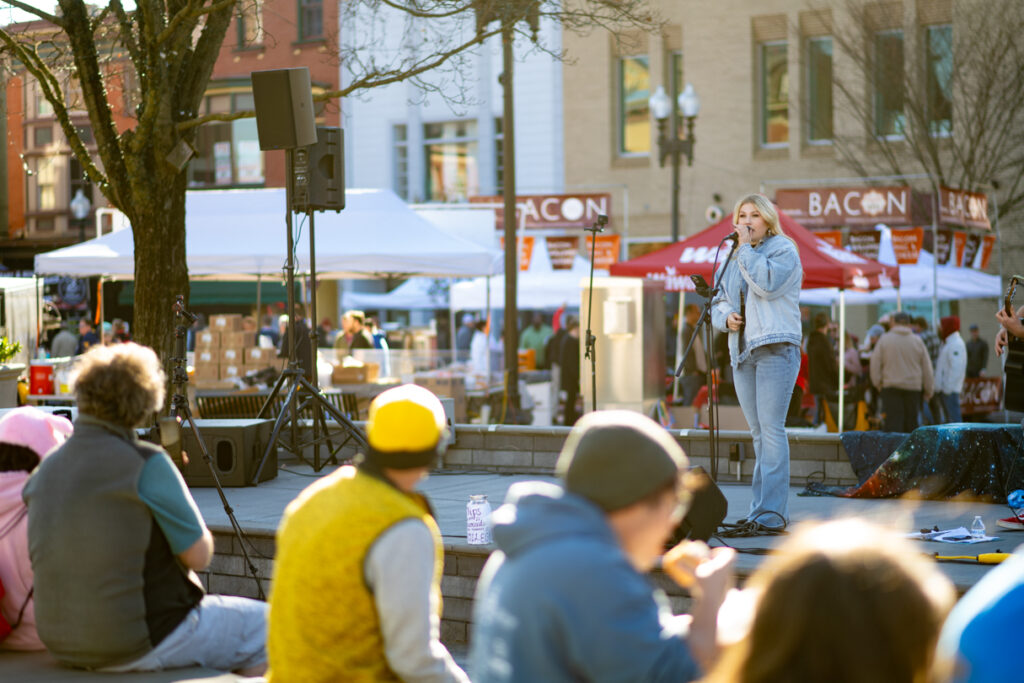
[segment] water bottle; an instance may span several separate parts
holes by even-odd
[[[471,495],[467,508],[467,543],[471,545],[485,545],[491,542],[491,533],[490,524],[491,508],[486,495]]]
[[[986,534],[985,526],[981,516],[977,514],[971,526],[971,537],[977,539],[984,538]]]

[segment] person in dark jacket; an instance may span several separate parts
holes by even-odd
[[[560,349],[560,378],[561,388],[565,393],[565,403],[563,425],[572,426],[580,416],[577,410],[577,403],[580,392],[580,361],[579,340],[580,332],[578,320],[572,319],[566,326],[566,335],[562,341]]]
[[[808,337],[807,348],[809,379],[809,391],[815,397],[816,411],[814,422],[815,427],[825,422],[825,410],[826,402],[836,395],[838,388],[838,361],[828,331],[830,323],[827,315],[819,312],[814,317],[814,328]]]
[[[314,351],[314,347],[310,335],[310,327],[305,318],[304,306],[300,303],[296,303],[294,310],[294,327],[293,331],[296,347],[296,358],[298,365],[308,380],[312,381],[316,371]],[[286,330],[281,339],[278,357],[288,359],[290,351],[289,342],[289,336]]]

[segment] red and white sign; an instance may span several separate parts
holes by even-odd
[[[597,220],[599,215],[611,216],[611,195],[607,193],[591,194],[526,195],[516,197],[518,226],[529,229],[583,228],[592,226]],[[485,203],[495,205],[496,221],[496,229],[500,231],[504,229],[503,200],[502,196],[477,196],[469,198],[471,203]]]
[[[620,246],[620,235],[597,235],[596,247],[594,247],[594,265],[595,269],[609,269],[611,265],[619,262]],[[585,237],[585,245],[588,257],[592,247],[593,235],[588,233]]]
[[[987,197],[984,193],[974,193],[941,186],[940,192],[939,221],[945,225],[955,225],[990,230],[991,226],[988,218]]]
[[[901,265],[913,265],[917,263],[923,244],[924,230],[921,226],[903,229],[892,229],[891,234],[892,244],[897,263]]]
[[[776,202],[779,207],[802,225],[809,228],[835,226],[874,225],[878,223],[905,225],[910,223],[910,187],[897,187],[869,188],[786,189],[776,191]]]
[[[1001,377],[979,377],[965,379],[960,395],[961,410],[962,414],[986,414],[999,409],[1001,390]]]
[[[572,268],[574,261],[579,249],[579,237],[549,237],[545,240],[552,268],[556,270],[567,270]]]
[[[850,231],[848,249],[853,252],[864,258],[870,259],[874,261],[878,261],[879,254],[881,233],[873,228],[872,230]]]

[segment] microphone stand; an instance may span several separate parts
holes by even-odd
[[[599,214],[596,221],[591,227],[582,229],[592,234],[592,246],[590,258],[590,268],[588,298],[588,317],[585,341],[585,359],[590,359],[592,396],[592,410],[597,411],[596,353],[596,338],[591,332],[594,267],[596,247],[596,236],[604,230],[603,226],[607,224],[607,215]]]
[[[704,304],[699,318],[678,364],[675,374],[677,378],[683,374],[685,361],[699,333],[703,330],[705,342],[705,378],[708,391],[708,429],[710,468],[710,478],[717,483],[718,469],[718,434],[716,413],[717,409],[717,394],[712,369],[714,354],[711,344],[711,333],[710,312],[713,301],[721,289],[721,279],[739,244],[735,239],[733,243],[724,262],[719,270],[714,287],[710,288],[702,276],[698,275],[690,276],[696,287],[696,293],[704,299]],[[719,250],[725,241],[731,238],[727,237],[719,244]]]

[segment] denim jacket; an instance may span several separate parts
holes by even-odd
[[[712,324],[718,331],[727,332],[732,365],[737,366],[746,359],[753,349],[772,343],[792,343],[799,346],[802,340],[799,298],[803,273],[798,250],[794,242],[784,235],[767,236],[755,248],[746,243],[738,248],[722,276],[721,287],[712,304]],[[741,351],[739,333],[728,330],[726,320],[732,311],[744,316],[743,346]],[[745,312],[740,310],[740,291],[745,295]]]

